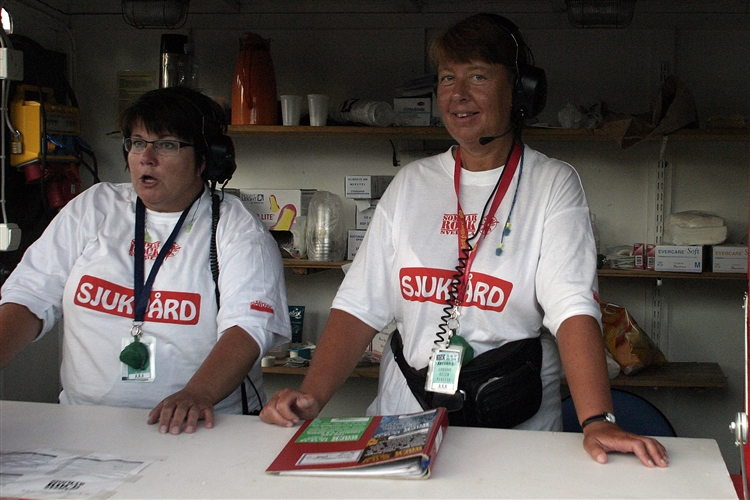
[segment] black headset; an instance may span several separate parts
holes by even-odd
[[[519,123],[539,115],[545,106],[547,98],[547,80],[544,70],[534,65],[533,54],[524,41],[519,29],[513,22],[502,16],[495,14],[490,14],[491,18],[510,35],[516,46],[516,52],[515,63],[517,76],[514,84],[513,93],[512,116],[514,123]]]
[[[209,144],[206,138],[204,129],[203,138],[207,146],[206,161],[206,166],[202,175],[204,179],[211,183],[215,183],[222,185],[230,180],[236,169],[235,155],[235,151],[232,139],[223,133],[215,139]]]
[[[212,121],[217,124],[217,129],[221,131],[220,122],[215,116],[207,117],[198,104],[185,97],[198,111],[202,119],[201,128],[201,134],[206,147],[205,168],[202,175],[203,179],[213,186],[214,184],[222,185],[230,180],[236,169],[235,154],[234,144],[231,138],[222,132],[215,138],[209,142],[206,132],[206,120]],[[213,116],[213,110],[211,112]]]

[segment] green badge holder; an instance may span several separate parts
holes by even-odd
[[[121,352],[119,358],[122,362],[134,369],[139,371],[143,370],[148,366],[149,356],[149,352],[148,347],[141,342],[137,337],[133,342],[126,346]]]

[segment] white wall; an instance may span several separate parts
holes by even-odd
[[[647,112],[659,85],[659,68],[663,62],[684,82],[696,98],[700,118],[737,113],[750,119],[750,35],[747,18],[700,12],[671,14],[649,8],[650,2],[638,2],[643,9],[628,29],[580,30],[569,27],[564,13],[551,11],[544,3],[510,16],[521,26],[541,68],[546,69],[550,85],[549,104],[540,120],[554,123],[557,111],[568,102],[577,103],[588,97],[605,101],[613,111],[632,114]],[[423,14],[300,14],[211,16],[197,14],[180,33],[192,31],[201,65],[201,85],[210,96],[229,98],[239,39],[248,30],[270,39],[279,93],[329,92],[333,101],[353,97],[391,100],[394,87],[425,72],[424,37],[468,13],[431,13]],[[726,426],[743,407],[743,313],[741,307],[746,281],[665,280],[661,288],[663,322],[658,337],[661,348],[671,361],[717,361],[729,379],[728,389],[665,389],[641,390],[667,414],[680,436],[716,438],[732,473],[739,472],[738,454]],[[158,69],[160,30],[137,30],[126,25],[119,16],[73,17],[69,29],[11,0],[6,7],[17,9],[16,27],[48,48],[73,55],[73,86],[82,109],[82,137],[95,148],[103,181],[127,181],[118,138],[105,135],[115,129],[117,71]],[[539,142],[530,145],[574,165],[580,174],[606,246],[648,241],[654,202],[649,196],[660,145],[656,140],[622,150],[616,142]],[[239,168],[229,187],[317,188],[343,195],[343,177],[348,174],[392,174],[391,147],[386,140],[255,139],[239,138],[235,140]],[[726,218],[732,239],[746,241],[748,213],[748,143],[669,142],[665,153],[674,177],[673,210],[708,209]],[[343,274],[335,269],[302,277],[287,272],[290,304],[306,305],[305,339],[315,342],[325,322],[331,300]],[[648,331],[651,323],[652,280],[620,280],[608,278],[601,281],[602,298],[627,306],[638,323]],[[355,381],[327,411],[356,412],[367,406],[375,392],[375,381]],[[271,377],[268,387],[278,387],[296,380],[292,377]],[[354,222],[354,206],[345,199],[350,228]],[[398,145],[402,149],[420,149],[421,141]],[[402,163],[422,153],[401,152]]]

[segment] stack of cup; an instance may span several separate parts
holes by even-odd
[[[308,216],[305,237],[308,259],[312,261],[337,261],[343,259],[345,246],[344,228],[342,217],[342,202],[338,195],[325,191],[316,191],[311,198],[308,209]]]

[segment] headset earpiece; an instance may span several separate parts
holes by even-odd
[[[210,182],[215,182],[218,184],[223,184],[232,178],[233,173],[236,169],[234,145],[232,139],[228,136],[223,134],[213,140],[209,146],[206,157],[206,167],[203,174],[204,179]]]
[[[205,160],[206,164],[202,177],[206,182],[222,185],[232,178],[232,176],[236,169],[235,155],[235,151],[232,139],[225,134],[220,132],[216,137],[209,141],[208,135],[206,129],[206,122],[210,120],[218,126],[219,122],[215,115],[211,117],[207,117],[199,106],[191,100],[186,98],[197,110],[201,116],[202,121],[201,130],[202,138],[206,147],[206,156]]]
[[[519,65],[519,75],[515,83],[514,88],[512,111],[514,123],[520,121],[535,117],[541,113],[545,106],[547,97],[547,82],[544,70],[532,65]]]
[[[547,82],[544,70],[533,65],[533,54],[525,43],[517,26],[510,20],[498,15],[492,15],[500,27],[509,34],[516,46],[516,56],[515,63],[517,76],[514,85],[513,94],[512,117],[515,124],[539,115],[546,105],[547,93]]]

